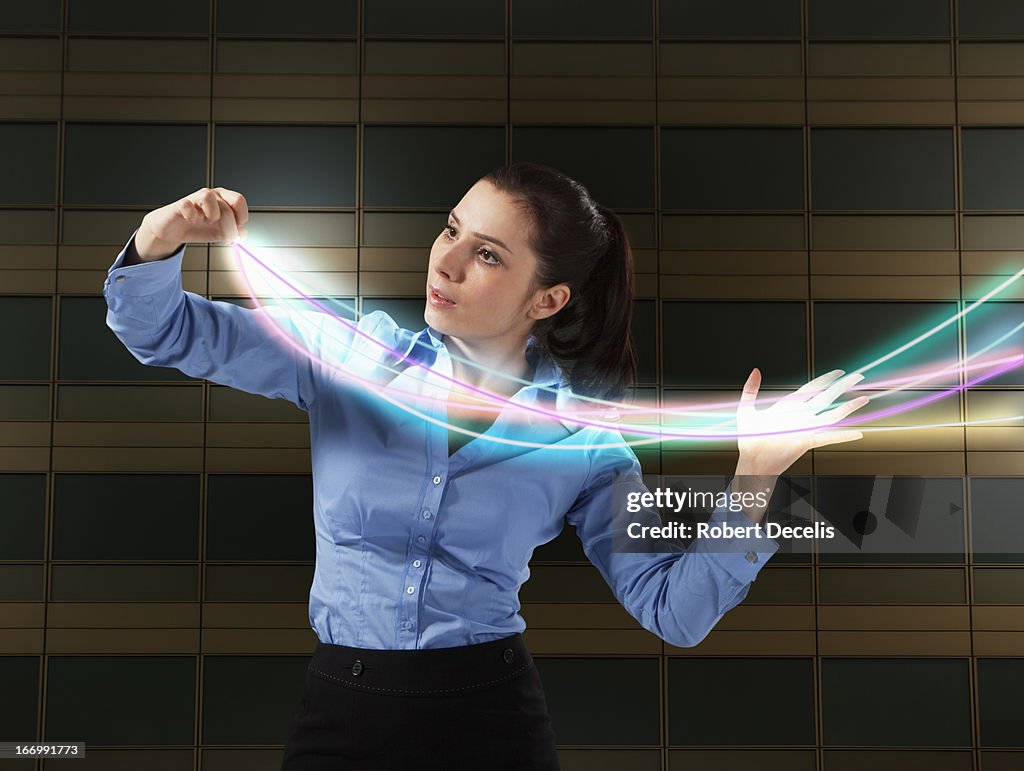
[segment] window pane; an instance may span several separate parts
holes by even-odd
[[[54,516],[53,559],[147,559],[198,560],[199,480],[198,475],[98,474],[56,474],[54,480]]]
[[[824,603],[847,604],[874,604],[947,605],[966,604],[964,569],[911,567],[905,568],[890,568],[858,567],[854,568],[822,567],[820,571],[820,601]]]
[[[44,602],[44,569],[42,565],[0,565],[0,601],[23,602]]]
[[[52,302],[50,297],[31,297],[7,296],[0,298],[0,345],[5,354],[0,358],[0,379],[6,380],[34,379],[48,380],[50,375],[51,324]]]
[[[659,704],[659,664],[657,659],[585,658],[534,658],[542,678],[546,699],[559,744],[658,744],[660,715]],[[595,704],[602,704],[602,709],[594,710]]]
[[[207,129],[205,125],[68,124],[66,131],[64,171],[65,175],[64,204],[141,204],[162,206],[179,199],[204,186],[206,178],[206,143]]]
[[[500,0],[435,0],[430,3],[424,3],[419,0],[388,0],[388,2],[370,2],[365,4],[364,31],[368,35],[444,36],[448,37],[469,36],[503,36],[505,29],[505,4]]]
[[[939,325],[958,311],[954,303],[884,302],[815,302],[813,307],[815,334],[814,371],[817,376],[838,368],[849,372],[866,365]],[[908,371],[929,370],[955,365],[958,359],[956,324],[951,324],[916,345],[872,369],[862,384],[869,387],[871,382],[893,377],[906,376]],[[955,370],[929,380],[930,385],[957,383]]]
[[[882,745],[964,746],[971,743],[970,716],[969,669],[967,659],[860,659],[825,658],[822,662],[822,684],[824,743],[830,745]]]
[[[814,692],[813,663],[811,659],[729,658],[696,657],[692,658],[669,658],[667,675],[669,743],[678,745],[811,744],[815,743]],[[723,715],[735,713],[736,694],[748,692],[754,687],[772,693],[772,708],[759,711],[757,720],[722,720]]]
[[[710,36],[781,36],[801,34],[801,19],[800,0],[717,0],[713,2],[679,2],[675,0],[659,0],[659,26],[661,35]]]
[[[57,133],[56,124],[46,123],[0,123],[0,146],[7,148],[17,148],[17,152],[7,152],[0,156],[0,204],[56,204],[56,173]]]
[[[209,0],[176,0],[172,14],[165,7],[155,3],[140,3],[133,0],[69,0],[68,28],[70,33],[114,33],[171,35],[182,34],[209,34]]]
[[[978,306],[964,317],[966,332],[968,356],[979,355],[979,362],[991,358],[1001,358],[1021,351],[1024,343],[1024,302],[989,301],[982,305]],[[1019,366],[1004,373],[985,380],[984,385],[1024,385],[1024,368]],[[983,373],[975,371],[972,377]]]
[[[207,744],[283,744],[292,718],[302,697],[306,670],[310,660],[308,656],[206,656],[204,660],[204,698],[202,743]]]
[[[962,132],[964,188],[964,209],[1024,209],[1024,194],[1019,183],[1024,167],[1024,129],[1010,128],[964,128]]]
[[[355,162],[355,128],[350,126],[241,126],[221,125],[216,127],[215,185],[242,192],[250,206],[354,206],[356,199]]]
[[[806,340],[805,307],[803,303],[783,302],[697,302],[667,301],[662,303],[664,385],[713,386],[741,387],[755,365],[760,369],[764,383],[768,385],[799,384],[806,382]]]
[[[51,593],[54,601],[196,602],[198,598],[199,569],[194,565],[71,565],[55,564],[52,569]]]
[[[44,525],[46,513],[46,476],[42,474],[0,474],[0,498],[3,502],[3,514],[0,518],[0,560],[44,560]]]
[[[813,129],[812,134],[812,207],[818,209],[887,210],[910,209],[951,209],[955,207],[953,183],[953,138],[950,129],[901,129]]]
[[[1021,503],[1024,499],[1024,478],[972,478],[970,482],[972,515],[973,547],[976,563],[1024,563],[1024,520],[1021,516]]]
[[[244,566],[222,565],[208,565],[206,571],[206,602],[308,602],[313,575],[313,565],[288,566],[283,565]]]
[[[311,477],[292,475],[210,475],[208,482],[207,560],[313,560],[315,547],[312,520],[313,505]]]
[[[453,207],[475,182],[488,171],[505,163],[505,128],[499,127],[366,126],[364,130],[364,205],[372,206]]]
[[[668,209],[803,209],[803,142],[801,129],[770,129],[714,128],[710,129],[664,128],[662,132],[661,180],[662,207]]]
[[[89,745],[134,745],[153,744],[192,745],[195,725],[195,657],[174,656],[49,656],[44,739],[51,741],[73,736]]]
[[[957,0],[959,22],[958,32],[961,37],[973,35],[998,36],[1019,35],[1024,34],[1024,5],[1017,0]]]
[[[9,386],[0,386],[0,420],[26,420],[45,421],[50,419],[50,391],[48,385],[11,385]]]
[[[552,128],[514,127],[512,137],[512,161],[524,160],[551,166],[585,185],[595,200],[609,208],[654,208],[654,165],[653,132],[648,128]]]
[[[884,0],[860,0],[854,4],[847,0],[808,0],[809,30],[811,35],[832,36],[909,36],[913,35],[946,36],[950,35],[949,14],[949,3],[945,0],[901,0],[897,4]]]
[[[49,32],[56,33],[61,31],[61,0],[36,0],[35,2],[15,3],[5,3],[0,14],[0,32],[32,33]]]
[[[106,324],[107,306],[104,297],[61,297],[61,310],[59,350],[59,378],[63,380],[86,379],[97,380],[174,381],[196,381],[173,367],[153,366],[141,364]]]
[[[982,659],[977,661],[981,742],[982,746],[1021,746],[1024,735],[1024,714],[1020,707],[1020,695],[1024,687],[1024,659]]]
[[[282,11],[281,3],[271,0],[217,0],[217,33],[236,35],[302,35],[355,36],[357,32],[357,0],[294,0],[288,4],[286,13]]]
[[[556,4],[542,0],[511,0],[511,32],[513,37],[545,36],[566,37],[651,37],[653,27],[653,6],[651,0],[644,0],[640,2],[624,3],[613,0],[562,0]]]
[[[1017,567],[1008,568],[977,568],[973,570],[975,604],[1009,604],[1024,605],[1024,569]]]
[[[0,700],[0,742],[20,742],[31,741],[36,738],[39,682],[39,658],[35,656],[0,656],[0,680],[4,685],[4,698]]]

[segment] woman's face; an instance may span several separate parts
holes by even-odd
[[[482,179],[468,191],[448,216],[447,225],[438,236],[431,249],[427,276],[425,321],[438,332],[471,343],[485,343],[506,339],[526,339],[535,321],[561,308],[555,291],[555,308],[551,311],[551,293],[535,286],[534,277],[538,262],[527,241],[529,223],[525,213],[512,199]],[[435,291],[447,298],[448,302],[441,300]]]

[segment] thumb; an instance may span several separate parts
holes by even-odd
[[[761,383],[761,374],[758,368],[755,367],[751,372],[744,385],[738,408],[738,413],[740,417],[753,413],[757,394]]]

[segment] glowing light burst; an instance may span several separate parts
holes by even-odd
[[[522,446],[580,450],[645,445],[670,439],[713,440],[732,439],[741,435],[716,430],[682,432],[650,429],[644,425],[625,424],[617,420],[612,423],[584,420],[587,410],[552,411],[516,402],[437,372],[380,341],[334,313],[254,255],[249,249],[236,242],[235,250],[250,297],[259,305],[257,292],[239,253],[243,252],[266,272],[304,299],[347,327],[354,335],[361,336],[397,359],[424,370],[469,392],[473,402],[456,402],[445,395],[433,397],[378,384],[322,359],[282,330],[268,318],[268,331],[303,354],[361,384],[382,399],[415,416],[455,432],[500,443]],[[579,425],[653,437],[649,439],[597,444],[563,446],[517,440],[475,432],[415,409],[408,404],[410,400],[466,406],[484,412],[501,412],[506,406]],[[906,403],[816,428],[802,427],[741,436],[760,436],[835,429],[901,413],[946,397],[1020,366],[1024,355],[1015,355],[966,366],[948,365],[942,368],[873,384],[872,390],[888,386],[896,386],[868,398],[877,399],[927,381],[953,369],[964,372],[984,367],[994,367],[988,373],[957,386],[935,392]],[[711,408],[737,404],[724,402],[676,408],[646,408],[573,394],[575,401],[602,405],[592,411],[608,416],[609,410],[669,417],[733,417],[711,412]],[[866,372],[916,345],[978,307],[1024,275],[1023,269],[967,308],[906,344],[845,376]],[[973,425],[1021,420],[1024,416],[1009,416],[985,420],[908,426],[860,428],[865,432],[903,430]],[[1022,323],[964,360],[963,365],[991,349],[1023,327]],[[262,293],[284,300],[271,282],[264,281]],[[528,385],[532,382],[480,366],[481,370],[499,374],[512,381]],[[328,335],[336,343],[367,359],[371,357]],[[780,398],[758,396],[757,404],[771,403]],[[403,371],[378,362],[381,368],[400,375]],[[867,390],[870,386],[860,385],[848,390]],[[545,386],[538,386],[540,390],[562,393]],[[395,398],[396,392],[406,399]]]

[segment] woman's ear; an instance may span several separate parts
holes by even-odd
[[[571,296],[571,291],[567,284],[561,283],[549,288],[538,290],[533,303],[528,313],[529,317],[537,320],[547,318],[555,314],[567,304]]]

